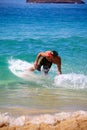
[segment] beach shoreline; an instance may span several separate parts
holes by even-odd
[[[11,116],[7,113],[1,113],[0,116],[0,130],[87,130],[87,111],[77,111],[73,112],[63,112],[51,114],[44,114],[29,116],[31,115],[22,116],[24,115],[15,118]]]

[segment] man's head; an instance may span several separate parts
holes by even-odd
[[[54,57],[58,56],[58,53],[54,50],[52,51],[51,52],[51,53],[53,56]]]
[[[58,53],[54,50],[49,52],[48,51],[48,56],[52,58],[53,57],[59,56],[58,55]]]

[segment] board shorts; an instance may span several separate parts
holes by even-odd
[[[50,68],[51,68],[52,62],[48,61],[44,56],[39,63],[39,64],[36,69],[39,71],[41,71],[41,67],[44,67],[42,69],[45,74],[47,74]]]

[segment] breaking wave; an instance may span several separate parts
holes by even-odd
[[[52,115],[50,114],[43,114],[36,116],[29,116],[29,115],[17,117],[16,118],[12,116],[8,113],[4,113],[0,114],[0,126],[15,126],[13,125],[18,126],[22,126],[26,124],[27,123],[35,124],[39,124],[43,123],[55,125],[54,124],[59,121],[65,120],[71,117],[72,118],[76,118],[77,116],[80,117],[85,117],[87,116],[87,112],[85,111],[78,111],[76,112],[66,112],[56,113]]]
[[[59,86],[67,88],[82,89],[87,88],[87,76],[82,74],[77,74],[74,73],[70,74],[63,74],[59,76],[56,76],[54,79],[54,80],[56,87],[61,87]]]

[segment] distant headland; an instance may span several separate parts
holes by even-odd
[[[73,3],[77,4],[75,3],[80,4],[85,4],[85,2],[81,0],[26,0],[26,2],[33,3],[66,3],[66,4],[68,3],[75,4]]]

